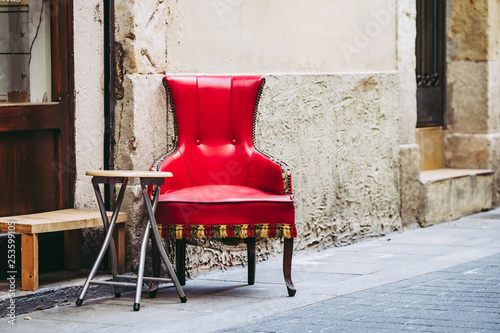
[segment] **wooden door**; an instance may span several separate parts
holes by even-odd
[[[74,162],[74,126],[72,40],[72,2],[65,0],[58,1],[22,0],[20,4],[0,0],[0,21],[5,22],[9,21],[8,43],[5,42],[5,29],[0,45],[0,56],[10,66],[3,66],[0,77],[10,76],[8,84],[0,85],[8,90],[0,93],[0,123],[0,216],[8,216],[41,212],[72,207],[75,169]],[[62,267],[62,234],[48,234],[40,238],[40,269],[45,270]],[[48,93],[39,96],[34,100],[37,78],[31,75],[37,71],[48,72]],[[36,64],[39,59],[34,54],[37,44],[50,50],[46,65]],[[35,14],[29,13],[36,8],[40,11]],[[31,36],[24,42],[19,41],[27,36]],[[45,42],[35,39],[45,37]],[[45,256],[43,252],[48,252],[50,256]]]
[[[13,103],[7,100],[0,104],[0,216],[27,214],[71,207],[73,199],[72,189],[74,180],[73,103],[72,63],[71,59],[72,41],[71,3],[67,1],[46,2],[50,16],[50,33],[51,67],[51,96],[47,96],[48,101]],[[12,57],[15,50],[5,49],[0,52]],[[18,6],[9,6],[9,10],[15,14],[20,10]],[[33,2],[43,2],[40,0],[31,0]]]

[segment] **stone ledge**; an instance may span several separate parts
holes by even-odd
[[[493,174],[495,170],[487,169],[457,169],[443,168],[440,169],[421,171],[420,176],[420,181],[424,184],[429,182],[444,181],[442,180],[452,179],[471,176],[486,175]]]
[[[493,170],[453,169],[437,169],[439,170],[422,171],[420,176],[421,180],[417,218],[418,222],[423,228],[437,223],[449,221],[481,211],[491,209],[492,204],[493,184]]]

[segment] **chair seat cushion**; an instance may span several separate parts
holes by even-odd
[[[206,185],[204,186],[195,186],[172,191],[161,194],[156,212],[156,219],[162,235],[169,238],[235,238],[258,237],[262,238],[279,237],[291,238],[296,236],[294,220],[294,204],[292,195],[279,195],[268,193],[252,187],[235,185]]]

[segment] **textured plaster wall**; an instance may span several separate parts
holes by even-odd
[[[103,45],[103,2],[99,0],[82,1],[78,0],[73,4],[74,30],[75,112],[75,148],[76,176],[74,206],[80,209],[98,209],[90,177],[84,175],[87,170],[102,169],[104,164],[103,156],[104,146],[104,83],[103,70],[104,66]],[[89,267],[93,262],[97,254],[96,250],[102,241],[103,232],[102,228],[94,228],[90,229],[83,229],[82,265]]]
[[[396,70],[396,0],[361,0],[343,1],[317,0],[313,2],[306,0],[211,0],[168,1],[168,13],[167,66],[169,72],[205,72],[308,73],[382,71]]]
[[[399,94],[401,79],[396,71],[395,32],[395,3],[388,1],[358,1],[354,3],[322,1],[303,16],[307,2],[294,0],[297,6],[282,2],[246,1],[116,1],[116,50],[120,50],[119,84],[121,93],[116,107],[115,152],[116,168],[145,169],[172,144],[173,127],[171,114],[167,113],[165,94],[160,82],[165,70],[170,73],[253,73],[266,75],[267,83],[262,96],[257,126],[257,145],[288,162],[292,168],[297,209],[296,218],[300,236],[295,244],[296,249],[348,244],[361,238],[379,235],[401,228],[399,186]],[[245,247],[224,247],[219,242],[207,241],[203,247],[188,246],[188,271],[240,264],[246,261]],[[132,183],[123,207],[130,215],[126,233],[128,246],[127,259],[129,268],[136,268],[138,234],[142,234],[143,213],[137,183]],[[343,54],[331,53],[333,37],[359,47],[359,53],[352,54],[348,66]],[[282,249],[278,240],[267,240],[258,245],[259,256],[263,258]],[[374,29],[371,37],[362,45],[353,32]],[[319,30],[314,16],[324,21],[328,13],[331,21]],[[282,39],[290,41],[287,47],[275,43]],[[278,21],[275,16],[277,8],[284,8]],[[374,13],[387,13],[385,20]],[[302,72],[320,71],[329,73],[311,74]],[[347,73],[359,70],[371,71],[366,73]],[[341,18],[340,22],[331,19],[332,15]],[[172,249],[171,243],[166,242],[167,249]],[[338,69],[344,73],[330,73]],[[295,54],[309,50],[307,54]]]
[[[394,72],[389,73],[365,74],[266,75],[266,85],[260,103],[256,131],[256,146],[289,163],[291,167],[296,206],[296,220],[299,236],[295,245],[296,250],[346,245],[366,237],[378,236],[401,228],[399,186],[398,113],[398,75]],[[208,248],[188,247],[187,268],[190,273],[203,269],[235,265],[246,261],[245,247],[222,247],[219,242],[202,242]],[[260,241],[257,251],[260,258],[282,251],[282,245],[276,240]],[[173,128],[169,125],[169,140],[172,145]]]
[[[104,82],[103,73],[104,62],[103,53],[102,1],[90,0],[92,1],[74,1],[74,60],[75,82],[75,144],[76,166],[75,208],[97,208],[94,193],[89,177],[84,174],[88,170],[103,168],[103,143],[104,129],[103,86]]]
[[[292,168],[294,189],[296,201],[296,221],[300,235],[297,245],[299,249],[317,245],[346,244],[362,237],[372,236],[399,229],[401,225],[399,214],[399,194],[398,181],[399,177],[398,132],[398,73],[372,74],[300,75],[268,75],[268,83],[262,97],[257,125],[257,146],[288,161]]]
[[[294,188],[296,200],[296,220],[300,235],[296,244],[297,249],[348,244],[360,238],[379,235],[401,228],[399,213],[399,181],[398,122],[398,81],[397,72],[373,74],[297,75],[269,75],[260,104],[257,126],[257,146],[288,162],[292,167]],[[117,104],[117,138],[116,165],[120,168],[147,169],[152,161],[166,151],[167,119],[171,122],[172,116],[166,114],[165,94],[161,85],[161,75],[134,75],[126,75],[124,83],[125,98]],[[224,248],[217,242],[207,242],[208,248],[188,247],[188,269],[193,270],[238,264],[246,259],[244,247]],[[137,186],[132,185],[124,206],[132,214],[127,229],[128,241],[135,245],[139,240],[137,235],[142,233],[141,220],[144,214],[139,208],[141,204]],[[278,241],[266,241],[261,244],[259,256],[263,257],[282,250]],[[136,251],[131,248],[126,252],[133,269],[136,265]],[[168,127],[168,140],[172,143],[173,128],[171,123]]]
[[[415,143],[415,129],[417,120],[416,87],[415,67],[416,65],[415,48],[416,32],[416,0],[397,1],[397,64],[400,90],[399,91],[399,98],[400,104],[399,111],[399,135],[401,144],[410,144]]]

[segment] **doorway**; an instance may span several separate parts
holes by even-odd
[[[416,68],[417,90],[417,127],[423,127],[444,126],[446,61],[445,56],[446,43],[445,26],[446,22],[445,9],[445,1],[437,0],[417,0],[417,25],[416,48]]]
[[[75,171],[74,162],[74,135],[73,68],[72,53],[73,45],[72,22],[72,1],[42,0],[22,0],[18,2],[8,1],[0,1],[0,205],[0,216],[22,215],[72,207]],[[63,268],[63,234],[51,233],[39,238],[40,271]],[[0,238],[0,253],[3,243]]]
[[[417,106],[417,119],[416,140],[420,147],[421,157],[420,170],[428,170],[445,168],[444,145],[445,115],[446,75],[446,2],[439,0],[417,0],[417,19],[416,54]]]

